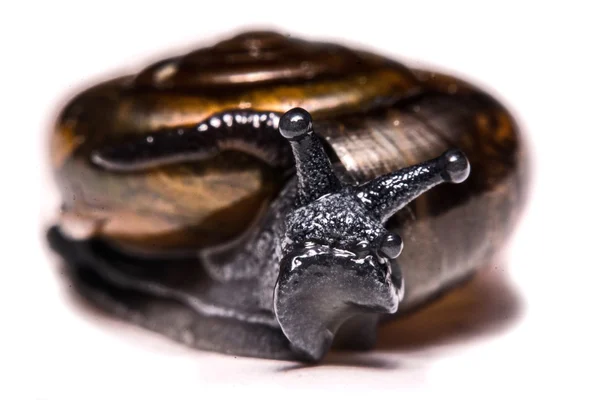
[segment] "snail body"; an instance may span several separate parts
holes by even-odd
[[[52,137],[52,164],[64,203],[59,223],[48,232],[51,245],[63,256],[81,293],[102,307],[198,348],[259,357],[320,359],[332,344],[334,336],[308,340],[303,332],[314,328],[313,339],[334,332],[337,345],[349,347],[369,347],[375,340],[375,326],[384,314],[402,315],[452,288],[497,256],[519,217],[526,190],[526,158],[518,129],[512,117],[498,101],[472,85],[446,75],[414,69],[376,55],[332,44],[309,42],[266,32],[250,32],[183,56],[160,61],[137,74],[105,82],[78,95],[63,109]],[[320,298],[310,290],[320,287],[334,297],[308,302],[297,299]],[[318,306],[338,302],[341,309],[351,303],[357,306],[339,313]],[[372,280],[366,278],[365,260],[372,263]],[[461,184],[433,186],[446,181]],[[346,256],[362,264],[348,264]]]

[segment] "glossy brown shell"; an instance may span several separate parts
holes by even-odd
[[[197,248],[233,238],[245,229],[265,202],[271,201],[284,183],[283,172],[244,152],[228,151],[210,160],[161,167],[137,173],[121,174],[104,170],[90,164],[90,153],[100,147],[123,142],[134,136],[147,135],[165,127],[195,126],[221,110],[250,109],[282,113],[295,106],[304,107],[314,116],[316,131],[326,139],[334,154],[356,180],[370,178],[438,155],[449,147],[459,147],[469,156],[473,175],[463,185],[445,185],[427,193],[393,218],[389,224],[403,235],[406,246],[400,262],[416,266],[405,271],[406,279],[422,283],[412,285],[409,297],[418,299],[436,292],[435,285],[444,286],[462,278],[479,265],[489,262],[509,234],[523,204],[526,170],[524,151],[514,120],[495,99],[461,80],[440,74],[408,68],[386,58],[332,44],[305,41],[268,32],[250,32],[182,56],[160,61],[139,73],[100,84],[75,97],[61,113],[52,140],[52,159],[64,202],[63,220],[94,221],[98,234],[124,245],[145,249]]]

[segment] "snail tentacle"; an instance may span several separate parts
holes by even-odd
[[[322,196],[336,191],[341,188],[341,183],[335,174],[331,163],[320,141],[314,133],[312,125],[312,118],[308,112],[300,108],[295,108],[285,113],[281,119],[279,129],[282,136],[290,141],[296,165],[297,183],[297,206],[306,205]]]
[[[375,217],[384,222],[391,216],[423,193],[440,183],[445,182],[459,183],[467,179],[470,171],[470,166],[466,157],[460,150],[449,150],[439,157],[424,162],[414,166],[407,167],[374,179],[358,187],[356,191],[358,196],[366,207]]]

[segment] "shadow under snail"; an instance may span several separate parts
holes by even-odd
[[[63,201],[59,222],[47,232],[51,247],[62,256],[77,290],[100,308],[194,347],[244,356],[319,361],[332,346],[366,350],[375,344],[377,323],[417,308],[471,277],[478,267],[489,264],[502,249],[520,214],[525,199],[527,160],[518,129],[507,110],[489,95],[460,79],[408,67],[377,55],[333,44],[304,41],[268,32],[249,32],[200,50],[158,62],[138,74],[104,82],[79,94],[62,111],[51,139],[53,169]]]

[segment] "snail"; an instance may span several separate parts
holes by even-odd
[[[63,108],[51,137],[51,165],[63,200],[58,222],[47,231],[48,243],[62,258],[76,289],[89,301],[113,314],[197,348],[237,355],[318,362],[331,348],[370,349],[375,343],[378,323],[410,312],[451,290],[500,254],[523,209],[527,185],[527,157],[517,124],[506,108],[490,95],[468,83],[447,75],[408,67],[381,56],[335,44],[307,41],[269,32],[248,32],[191,53],[156,62],[136,75],[109,80],[80,93]]]

